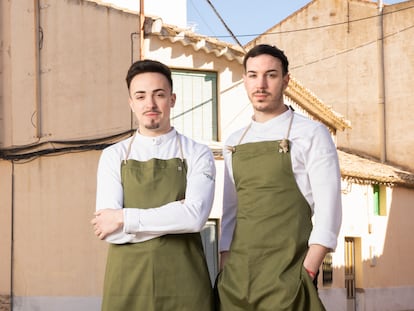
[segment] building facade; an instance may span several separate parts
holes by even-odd
[[[247,123],[252,113],[242,82],[243,67],[241,63],[244,52],[241,48],[215,39],[197,35],[186,29],[165,25],[162,18],[152,17],[140,18],[140,14],[85,0],[46,1],[0,1],[0,156],[0,310],[99,310],[101,299],[107,245],[94,236],[89,222],[95,209],[96,169],[101,149],[130,135],[137,126],[128,106],[125,76],[131,62],[143,58],[159,59],[173,69],[177,103],[172,115],[174,126],[180,131],[210,145],[216,157],[217,177],[216,197],[210,219],[203,235],[212,279],[217,272],[217,243],[221,212],[223,162],[221,156],[222,141],[232,132]],[[414,278],[408,264],[414,260],[409,232],[413,211],[410,204],[414,198],[412,173],[340,151],[343,182],[344,220],[337,251],[327,258],[320,279],[320,294],[329,310],[381,310],[402,310],[410,307]],[[300,111],[326,124],[335,139],[355,125],[326,105],[297,80],[293,78],[285,98]],[[403,261],[397,269],[397,253]],[[392,304],[391,294],[400,305]]]
[[[316,94],[324,102],[330,105],[352,123],[352,128],[338,134],[338,147],[345,148],[374,157],[384,162],[400,166],[413,171],[414,137],[408,128],[412,128],[411,116],[414,111],[412,103],[414,76],[414,68],[413,64],[414,48],[413,36],[414,4],[413,0],[390,5],[379,6],[383,1],[351,0],[312,0],[305,6],[266,31],[246,45],[247,49],[256,44],[263,43],[275,44],[285,51],[290,60],[290,69],[293,75]]]

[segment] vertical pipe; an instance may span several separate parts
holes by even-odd
[[[140,35],[140,52],[139,59],[142,60],[145,58],[144,47],[144,25],[145,21],[144,4],[144,0],[140,0],[140,12],[139,17],[140,27],[139,31]]]
[[[34,0],[33,4],[34,8],[34,34],[35,42],[34,51],[35,61],[34,59],[35,66],[34,70],[35,70],[34,76],[35,90],[35,111],[36,119],[35,123],[36,131],[35,137],[40,140],[42,136],[41,120],[42,122],[41,103],[41,80],[40,49],[40,0]]]
[[[13,310],[14,290],[14,233],[15,229],[14,227],[15,221],[15,217],[14,213],[15,209],[15,164],[13,160],[11,162],[11,218],[11,233],[10,254],[10,310]]]
[[[378,0],[378,34],[377,43],[378,55],[378,78],[379,86],[378,84],[379,116],[379,133],[380,155],[380,159],[381,163],[385,163],[387,161],[386,150],[386,111],[385,84],[384,45],[383,13],[383,0]]]
[[[347,32],[349,35],[350,31],[350,4],[348,0],[347,2]]]

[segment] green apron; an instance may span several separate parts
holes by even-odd
[[[199,232],[186,234],[169,234],[143,242],[117,245],[112,243],[109,247],[105,277],[102,310],[109,311],[167,311],[185,310],[192,311],[196,310],[209,311],[213,310],[211,283]],[[124,208],[153,208],[174,201],[185,199],[187,163],[184,159],[175,158],[167,160],[153,159],[143,162],[132,160],[125,160],[121,165],[121,173],[124,195]],[[129,149],[126,158],[128,159]]]
[[[218,287],[221,311],[314,311],[325,310],[319,298],[311,279],[303,267],[303,262],[308,249],[308,241],[312,228],[310,207],[298,188],[293,174],[289,149],[289,141],[285,139],[280,141],[269,141],[241,144],[232,148],[233,152],[232,159],[233,172],[238,199],[238,208],[235,228],[229,257],[219,278]]]

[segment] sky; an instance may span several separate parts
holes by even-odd
[[[237,43],[231,36],[210,5],[209,1],[211,2],[225,23],[241,44],[244,45],[310,2],[310,0],[208,0],[187,0],[187,21],[193,28],[196,33],[217,38],[221,40],[235,44]],[[139,0],[106,0],[104,1],[115,3],[120,6],[130,3],[138,4]],[[402,2],[404,0],[384,0],[384,4],[392,4]]]
[[[241,44],[245,44],[264,32],[310,2],[309,0],[226,0],[210,0],[224,21]],[[217,38],[223,41],[235,43],[231,36],[206,0],[187,0],[187,18],[189,23],[195,23],[195,32],[201,34]]]

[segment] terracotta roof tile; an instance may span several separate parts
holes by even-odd
[[[391,165],[381,163],[377,160],[370,158],[339,150],[338,151],[340,164],[341,174],[344,179],[359,184],[381,184],[389,186],[400,186],[410,188],[414,188],[414,173]]]
[[[218,40],[219,39],[197,34],[188,29],[181,28],[176,26],[163,23],[161,18],[146,16],[145,21],[145,36],[156,35],[162,40],[168,39],[172,42],[178,42],[185,46],[192,46],[195,51],[202,50],[207,53],[213,53],[218,57],[225,57],[231,61],[235,60],[240,64],[242,64],[245,52],[242,47]]]

